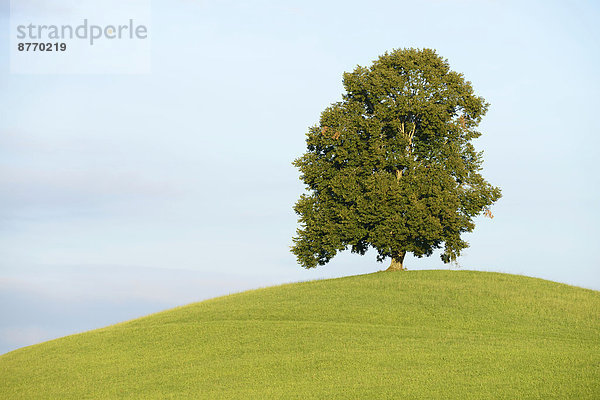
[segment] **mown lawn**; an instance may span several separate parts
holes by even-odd
[[[148,399],[279,399],[394,399],[398,398],[447,399],[600,399],[600,292],[520,276],[474,271],[411,271],[374,274],[280,286],[213,299],[101,329],[32,346],[0,356],[0,399],[92,399],[115,398]]]

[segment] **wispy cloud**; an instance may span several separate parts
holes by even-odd
[[[36,326],[24,326],[20,327],[8,327],[0,328],[0,354],[10,350],[41,342],[56,337],[56,331],[46,329]]]
[[[114,160],[120,156],[114,154],[110,148],[79,140],[55,138],[51,140],[22,132],[6,131],[0,135],[0,152],[4,161],[0,165],[0,190],[3,194],[0,198],[0,215],[3,219],[22,218],[26,215],[57,215],[63,211],[76,214],[80,212],[105,212],[107,208],[116,207],[132,208],[176,198],[182,194],[180,183],[172,177],[157,176],[155,172],[132,167],[121,166]],[[100,158],[105,160],[106,164],[99,163]],[[113,167],[107,167],[112,161]]]

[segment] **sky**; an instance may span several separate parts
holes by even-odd
[[[598,148],[600,72],[600,4],[594,1],[480,1],[460,0],[398,1],[153,1],[141,10],[150,15],[147,58],[140,58],[128,73],[17,73],[11,70],[10,2],[0,0],[0,347],[0,353],[61,336],[92,329],[207,298],[270,285],[374,272],[388,267],[376,261],[373,250],[363,256],[342,253],[324,267],[302,270],[289,250],[298,223],[292,207],[304,189],[291,162],[304,152],[307,128],[318,122],[321,110],[342,97],[342,72],[368,65],[385,51],[404,47],[433,48],[472,83],[476,92],[491,104],[474,145],[484,152],[484,178],[501,188],[504,196],[492,208],[495,219],[477,218],[475,231],[465,236],[471,245],[453,267],[442,263],[437,252],[431,258],[406,257],[408,269],[465,269],[522,274],[600,290],[600,255],[596,249],[600,233]],[[12,0],[25,9],[23,19],[69,14],[74,1]],[[124,62],[123,53],[101,56],[102,69]],[[65,59],[65,70],[75,70],[89,60]],[[103,18],[104,8],[96,8],[90,18]]]

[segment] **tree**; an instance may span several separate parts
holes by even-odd
[[[391,257],[390,270],[402,270],[405,253],[410,252],[418,257],[430,256],[435,249],[444,248],[441,258],[445,263],[454,261],[469,244],[460,238],[462,233],[472,231],[475,226],[473,219],[479,214],[489,212],[489,207],[501,197],[500,189],[491,185],[481,176],[482,152],[477,152],[471,142],[482,134],[475,130],[489,107],[484,98],[475,95],[471,84],[459,73],[450,70],[449,64],[432,49],[396,49],[381,56],[368,68],[359,66],[352,72],[343,74],[344,94],[341,101],[333,104],[322,112],[319,124],[310,128],[307,134],[307,152],[294,161],[308,192],[300,197],[294,208],[300,224],[292,249],[302,267],[311,268],[325,264],[340,251],[350,248],[352,252],[364,255],[370,247],[376,249],[378,262]]]

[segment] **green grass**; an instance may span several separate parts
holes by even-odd
[[[325,399],[336,398],[361,399],[600,399],[600,292],[532,278],[495,273],[464,271],[418,271],[374,274],[286,285],[232,295],[182,307],[117,325],[32,346],[0,356],[0,399],[91,399],[114,398],[149,399],[243,399]]]

